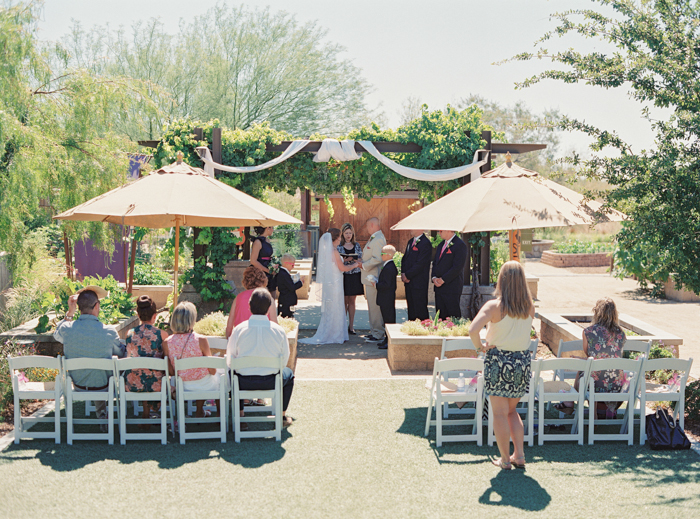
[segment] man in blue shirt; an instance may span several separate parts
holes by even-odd
[[[98,320],[100,305],[98,291],[103,298],[107,293],[99,287],[90,286],[71,296],[68,301],[69,308],[64,319],[59,323],[54,334],[54,338],[63,344],[63,352],[66,359],[77,358],[101,358],[110,359],[114,355],[121,357],[125,357],[125,346],[114,329],[107,327]],[[109,376],[113,373],[102,370],[85,370],[73,370],[70,374],[76,391],[96,391],[107,389]],[[106,418],[106,401],[100,401],[95,403],[98,418]],[[72,321],[77,307],[81,314],[77,321]]]

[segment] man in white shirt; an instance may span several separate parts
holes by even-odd
[[[267,288],[257,288],[250,297],[249,304],[252,315],[248,321],[244,321],[234,328],[228,343],[227,352],[231,358],[247,357],[283,357],[286,365],[290,355],[289,346],[285,330],[277,324],[270,321],[267,315],[268,310],[272,303],[272,298]],[[266,368],[245,368],[237,372],[239,387],[243,390],[274,389],[276,371]],[[285,367],[282,372],[283,384],[283,423],[284,427],[290,426],[293,420],[285,415],[291,396],[294,384],[294,375],[290,367]],[[243,401],[240,400],[240,410],[243,411]]]
[[[384,338],[384,323],[382,317],[381,311],[376,302],[377,296],[377,291],[374,285],[378,280],[380,268],[384,263],[381,256],[382,249],[386,244],[386,240],[380,228],[379,218],[373,217],[366,222],[366,228],[370,236],[370,238],[363,249],[362,260],[361,281],[365,289],[365,296],[367,300],[370,325],[370,333],[364,339],[369,342],[381,342]]]

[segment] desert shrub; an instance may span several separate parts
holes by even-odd
[[[685,411],[689,419],[696,421],[700,421],[700,380],[695,380],[686,384],[685,401]]]
[[[220,311],[218,311],[207,315],[195,324],[194,331],[199,334],[209,336],[225,336],[227,317]]]
[[[137,263],[134,267],[134,285],[172,285],[173,281],[173,276],[170,274],[150,263]]]

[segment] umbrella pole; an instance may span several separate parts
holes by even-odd
[[[178,276],[179,244],[179,238],[180,222],[179,217],[176,217],[175,222],[175,244],[174,271],[174,277],[173,308],[177,307],[178,299]]]
[[[521,242],[521,235],[520,230],[509,230],[509,244],[510,260],[520,262]]]

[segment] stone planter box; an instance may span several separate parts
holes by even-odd
[[[228,341],[225,337],[219,336],[212,336],[207,337],[212,355],[217,356],[225,357],[227,348]],[[298,326],[293,331],[288,333],[287,337],[290,349],[290,356],[287,365],[290,369],[295,370],[297,358]]]
[[[388,340],[387,358],[389,366],[392,371],[417,371],[432,372],[435,358],[440,358],[443,338],[438,336],[411,336],[400,332],[401,324],[385,324]],[[456,350],[447,353],[447,357],[476,357],[476,352],[472,350]]]
[[[559,268],[574,267],[594,267],[611,266],[612,258],[612,252],[597,253],[589,254],[561,254],[550,251],[544,251],[541,256],[541,263]]]
[[[700,302],[700,296],[692,292],[685,289],[677,290],[673,281],[669,279],[666,282],[664,286],[664,293],[666,298],[672,300],[682,302]]]
[[[37,354],[42,355],[54,356],[63,355],[63,344],[55,340],[52,333],[37,334],[34,330],[38,324],[38,317],[25,323],[9,331],[0,334],[0,341],[11,339],[22,341],[31,341],[36,343]],[[128,331],[138,326],[139,320],[137,316],[134,316],[121,321],[117,324],[107,326],[115,329],[122,340],[126,339]]]
[[[545,240],[533,239],[532,244],[532,251],[526,252],[524,253],[526,258],[540,258],[544,252],[549,250],[553,246],[554,242],[553,240]]]
[[[550,313],[544,314],[537,313],[537,318],[541,320],[540,340],[548,346],[556,356],[558,351],[559,341],[581,340],[583,328],[575,323],[591,323],[592,314],[572,314],[562,315]],[[619,314],[619,322],[622,327],[635,332],[639,336],[629,336],[628,339],[646,341],[651,340],[657,342],[662,341],[665,346],[676,346],[676,357],[680,356],[680,348],[683,343],[683,339],[654,327],[640,320],[625,314]]]
[[[148,295],[155,303],[157,308],[161,309],[167,306],[167,299],[169,295],[173,293],[173,285],[134,285],[132,291],[132,298],[136,300],[142,295]]]

